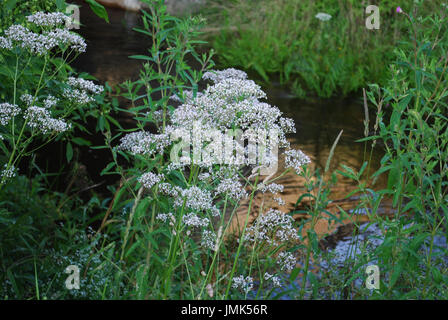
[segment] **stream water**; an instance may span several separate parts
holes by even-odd
[[[332,145],[339,132],[343,129],[343,134],[336,148],[330,168],[334,170],[344,164],[358,170],[367,158],[363,144],[354,141],[363,137],[364,127],[363,123],[364,111],[360,97],[342,99],[336,98],[325,100],[318,99],[305,101],[295,98],[286,87],[274,82],[263,88],[267,94],[269,103],[278,107],[285,115],[294,119],[296,123],[297,132],[289,137],[292,146],[305,152],[312,159],[312,166],[324,169]],[[110,20],[109,24],[94,15],[88,7],[84,6],[81,10],[80,20],[82,25],[78,31],[86,40],[88,45],[87,51],[78,58],[73,66],[79,71],[85,71],[93,75],[101,82],[107,81],[112,85],[118,84],[127,79],[135,80],[138,76],[141,64],[139,60],[128,59],[130,55],[145,54],[150,46],[149,39],[132,30],[140,21],[139,14],[112,8],[107,9]],[[298,198],[303,191],[303,182],[295,174],[287,174],[278,182],[285,186],[283,198],[287,204],[279,208],[286,212],[292,210]],[[332,189],[331,199],[342,200],[355,187],[354,182],[339,175],[337,184]],[[108,163],[96,155],[90,159],[100,171]],[[327,233],[327,223],[316,225],[320,233]],[[377,166],[381,155],[376,152],[372,159],[373,167]],[[279,206],[273,202],[264,204],[274,208]],[[243,204],[240,211],[241,215],[248,211]],[[339,205],[346,204],[350,208],[350,200],[345,200]],[[254,212],[261,199],[255,199]],[[282,157],[280,157],[279,172],[282,172]],[[384,180],[377,183],[384,184]]]

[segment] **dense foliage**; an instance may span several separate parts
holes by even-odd
[[[162,1],[145,1],[149,8],[142,13],[143,28],[135,30],[150,44],[147,54],[130,57],[143,62],[138,80],[125,82],[116,88],[95,84],[87,74],[77,74],[69,63],[85,50],[86,43],[79,35],[66,29],[62,12],[43,13],[38,5],[27,17],[5,25],[0,37],[0,167],[0,297],[7,299],[286,299],[447,299],[448,291],[447,231],[448,203],[447,65],[448,61],[447,7],[427,15],[427,8],[415,2],[418,10],[395,9],[400,38],[393,51],[389,42],[373,50],[372,56],[361,58],[362,40],[355,49],[347,47],[347,36],[335,37],[328,35],[344,29],[346,22],[309,17],[309,25],[301,25],[302,38],[275,25],[263,25],[273,38],[278,45],[300,46],[315,63],[316,80],[297,78],[296,88],[304,84],[325,97],[340,89],[344,93],[363,86],[371,71],[381,73],[381,84],[371,84],[364,93],[365,137],[356,142],[366,144],[365,161],[360,169],[343,165],[333,173],[329,166],[341,135],[336,137],[324,170],[312,170],[311,161],[301,150],[291,149],[287,136],[295,131],[295,124],[276,107],[265,102],[266,94],[244,71],[234,69],[214,70],[213,52],[198,53],[204,20],[198,17],[182,19],[169,16]],[[83,168],[74,155],[75,145],[89,146],[89,134],[104,135],[104,143],[90,148],[109,152],[111,161],[100,174],[116,178],[101,194],[94,191],[96,186],[83,180]],[[323,219],[335,225],[349,218],[355,226],[351,240],[343,241],[334,249],[323,247],[314,226]],[[350,211],[338,207],[338,214],[330,213],[331,191],[339,175],[352,179],[359,186],[346,197],[359,196]],[[284,186],[276,182],[288,172],[298,174],[305,187],[297,192],[296,210],[286,213],[268,206],[273,200],[281,205]],[[301,75],[293,65],[303,61],[286,48],[271,53],[279,60],[272,59],[272,70],[260,65],[253,67],[265,77],[270,72],[282,72],[286,80]],[[350,1],[330,11],[330,3],[280,1],[286,13],[325,10],[334,17],[352,14],[360,9]],[[34,161],[41,147],[57,143],[64,145],[64,159],[71,167],[54,173]],[[254,54],[252,45],[267,33],[256,30],[245,40],[243,30],[235,45],[255,41],[244,48],[230,48],[225,63],[241,67],[241,56]],[[366,289],[366,265],[378,265],[381,273],[379,290]],[[80,289],[67,290],[65,269],[71,265],[80,267]],[[371,154],[381,150],[384,154],[380,169],[372,173]],[[132,125],[123,126],[117,119],[119,112],[132,116]],[[268,171],[277,164],[277,154],[284,159],[285,172]],[[375,181],[385,174],[389,183],[384,189],[375,186]],[[361,227],[356,218],[363,212],[370,221]],[[65,188],[54,188],[54,178],[66,180]],[[355,72],[361,77],[354,82],[341,74]],[[321,74],[331,74],[338,82],[323,80]],[[391,211],[384,215],[379,208],[389,203]],[[367,40],[353,30],[348,37]],[[375,121],[369,121],[370,108],[376,112]],[[254,211],[254,199],[258,194],[262,199]],[[268,13],[275,15],[269,4],[263,2]],[[354,51],[340,55],[338,47]],[[386,56],[392,64],[379,63]],[[333,67],[337,56],[341,65]],[[286,19],[278,15],[273,22]]]
[[[368,15],[365,11],[367,5],[362,1],[265,0],[259,1],[232,0],[228,1],[210,0],[207,12],[210,15],[216,14],[216,18],[211,18],[210,27],[218,30],[218,35],[210,41],[219,58],[219,66],[229,66],[238,67],[255,72],[266,81],[280,77],[281,82],[287,83],[295,94],[301,97],[316,95],[323,97],[345,95],[358,90],[370,83],[379,83],[384,84],[387,78],[387,66],[394,61],[393,49],[408,28],[405,22],[397,18],[395,8],[399,5],[410,12],[420,3],[420,14],[426,15],[440,11],[440,1],[369,1],[369,5],[377,5],[379,9],[379,29],[367,30],[365,22]]]

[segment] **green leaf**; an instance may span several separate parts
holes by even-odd
[[[291,282],[295,280],[296,279],[298,275],[301,270],[300,268],[294,268],[290,275],[290,280]]]
[[[56,5],[58,9],[59,10],[63,10],[66,6],[65,0],[56,0]]]
[[[66,152],[66,156],[67,162],[70,162],[72,160],[73,156],[73,150],[72,146],[70,142],[67,143]]]
[[[103,19],[108,23],[109,23],[109,20],[107,12],[103,5],[100,4],[94,0],[86,0],[86,1],[89,5],[92,11],[99,17]]]
[[[390,280],[389,287],[391,289],[393,288],[400,275],[403,268],[403,265],[401,261],[395,267],[392,275]]]
[[[110,163],[101,171],[100,176],[104,175],[104,174],[108,173],[115,164],[115,162],[112,162]]]
[[[393,189],[398,186],[397,185],[400,179],[400,175],[398,169],[394,166],[395,167],[391,167],[389,172],[388,179],[388,189],[394,190]]]
[[[82,138],[76,137],[74,138],[72,138],[72,142],[73,142],[78,145],[83,146],[90,146],[91,144],[91,142]]]
[[[9,12],[11,10],[15,7],[18,0],[7,0],[5,6],[6,12]]]

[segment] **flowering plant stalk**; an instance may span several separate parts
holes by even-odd
[[[0,39],[0,79],[3,86],[0,98],[0,147],[3,152],[0,161],[3,167],[0,178],[0,189],[12,177],[16,174],[18,165],[23,157],[30,155],[53,140],[61,138],[63,134],[69,133],[74,127],[83,128],[82,124],[77,124],[68,120],[87,106],[95,101],[95,97],[103,92],[103,87],[81,78],[77,78],[71,75],[72,71],[69,65],[78,55],[86,50],[86,43],[79,35],[70,31],[66,27],[67,16],[58,12],[48,13],[38,12],[27,17],[26,25],[16,24],[6,29]]]
[[[127,218],[121,241],[119,258],[123,268],[136,268],[137,297],[142,298],[172,298],[187,297],[193,299],[243,297],[262,295],[266,297],[272,294],[274,288],[280,286],[286,273],[295,267],[295,258],[292,252],[282,252],[299,240],[293,218],[286,213],[261,206],[254,222],[252,204],[255,194],[278,193],[282,186],[274,183],[276,170],[264,171],[267,167],[272,169],[277,162],[276,148],[285,149],[286,170],[299,172],[311,160],[299,150],[291,149],[286,134],[296,131],[293,120],[284,117],[278,108],[262,101],[267,96],[244,72],[236,69],[212,70],[211,54],[199,54],[195,51],[196,39],[202,19],[179,20],[167,15],[162,1],[150,1],[149,12],[143,12],[144,29],[138,31],[151,37],[152,46],[148,55],[133,56],[144,61],[140,80],[123,84],[132,105],[127,111],[133,114],[137,128],[126,131],[126,135],[107,135],[107,143],[115,159],[103,173],[119,173],[125,189],[116,190],[122,195],[127,192],[132,198],[125,207],[117,205],[116,210],[125,210]],[[233,227],[239,209],[245,201],[250,204],[244,215],[244,225],[238,228]],[[193,69],[186,61],[198,61],[199,66]],[[250,141],[257,141],[268,135],[261,143],[251,145]],[[105,232],[114,230],[113,225],[109,225]],[[256,287],[259,292],[251,292]],[[158,289],[151,292],[150,287]]]

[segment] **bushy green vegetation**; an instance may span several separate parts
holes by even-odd
[[[12,24],[18,22],[25,22],[25,17],[30,14],[40,11],[51,12],[65,8],[65,2],[60,0],[56,1],[52,0],[5,0],[2,4],[0,11],[0,32],[3,31]]]
[[[371,84],[365,94],[365,137],[359,141],[366,146],[365,162],[360,169],[343,166],[335,172],[330,171],[330,163],[341,135],[336,137],[324,171],[311,170],[308,157],[299,150],[291,149],[284,135],[294,131],[294,123],[281,115],[278,109],[262,102],[264,92],[244,72],[232,69],[214,73],[213,53],[198,54],[200,30],[204,23],[201,18],[179,19],[168,15],[162,1],[147,1],[149,9],[143,13],[143,28],[137,30],[151,44],[147,54],[131,57],[143,61],[139,79],[127,81],[113,90],[106,85],[104,91],[86,78],[69,78],[76,75],[69,63],[69,47],[83,42],[74,35],[61,39],[51,50],[35,51],[38,47],[7,42],[8,36],[0,38],[1,75],[1,137],[0,232],[0,294],[1,298],[45,299],[273,299],[286,297],[301,299],[446,299],[448,295],[448,254],[446,244],[448,211],[447,84],[448,48],[446,10],[425,16],[404,11],[395,17],[399,25],[407,27],[397,48],[386,54],[394,57],[382,84]],[[262,166],[216,163],[213,159],[189,157],[190,162],[173,162],[182,150],[176,142],[194,131],[196,120],[208,129],[231,130],[254,128],[279,130],[280,156],[285,156],[286,171],[262,176]],[[114,176],[118,182],[107,186],[107,192],[100,194],[93,191],[93,186],[75,186],[80,174],[73,153],[73,146],[90,144],[74,134],[86,130],[88,118],[96,124],[96,133],[104,136],[105,144],[91,148],[110,151],[112,160],[100,174]],[[363,211],[379,232],[365,241],[355,236],[342,257],[332,250],[323,249],[314,228],[320,219],[328,219],[331,225],[349,217],[357,227],[356,216]],[[58,139],[65,144],[65,160],[73,166],[65,190],[52,189],[50,181],[55,174],[39,167],[33,160],[40,146]],[[305,188],[299,191],[295,212],[271,210],[267,201],[281,196],[283,187],[274,183],[287,172],[294,172],[305,181]],[[332,189],[339,176],[349,177],[359,186],[347,196],[360,196],[353,210],[336,215],[328,211]],[[68,290],[65,286],[65,267],[76,264],[81,270],[80,290]],[[378,265],[381,273],[380,290],[367,290],[365,268],[369,263]],[[372,152],[385,151],[379,171],[372,172],[370,161]],[[119,111],[132,115],[134,126],[123,128],[115,118]],[[207,131],[200,147],[211,147],[213,136],[223,137],[220,133]],[[374,180],[387,174],[389,184],[383,189],[375,188]],[[379,207],[390,200],[392,209],[390,216],[381,214]],[[254,213],[254,197],[263,193],[263,199]],[[291,217],[299,212],[309,219],[297,221]],[[376,111],[376,118],[369,121],[369,107]],[[31,30],[49,36],[45,27]],[[325,272],[316,272],[316,266]]]
[[[212,38],[211,43],[217,54],[219,67],[238,67],[256,72],[265,80],[280,78],[281,82],[287,83],[295,94],[301,97],[317,95],[323,97],[346,95],[351,92],[356,91],[370,83],[384,84],[387,78],[387,68],[394,60],[393,49],[404,34],[408,27],[401,19],[397,19],[395,8],[399,5],[410,13],[418,2],[412,1],[372,1],[368,4],[379,6],[380,12],[380,30],[368,30],[365,25],[365,3],[361,1],[259,0],[248,1],[244,0],[221,1],[210,0],[207,9],[208,16],[216,12],[216,17],[210,18],[210,27],[219,29],[218,34]],[[424,4],[420,7],[420,14],[425,15],[440,11],[440,1],[418,1]],[[331,20],[321,21],[314,16],[319,13],[331,14]]]

